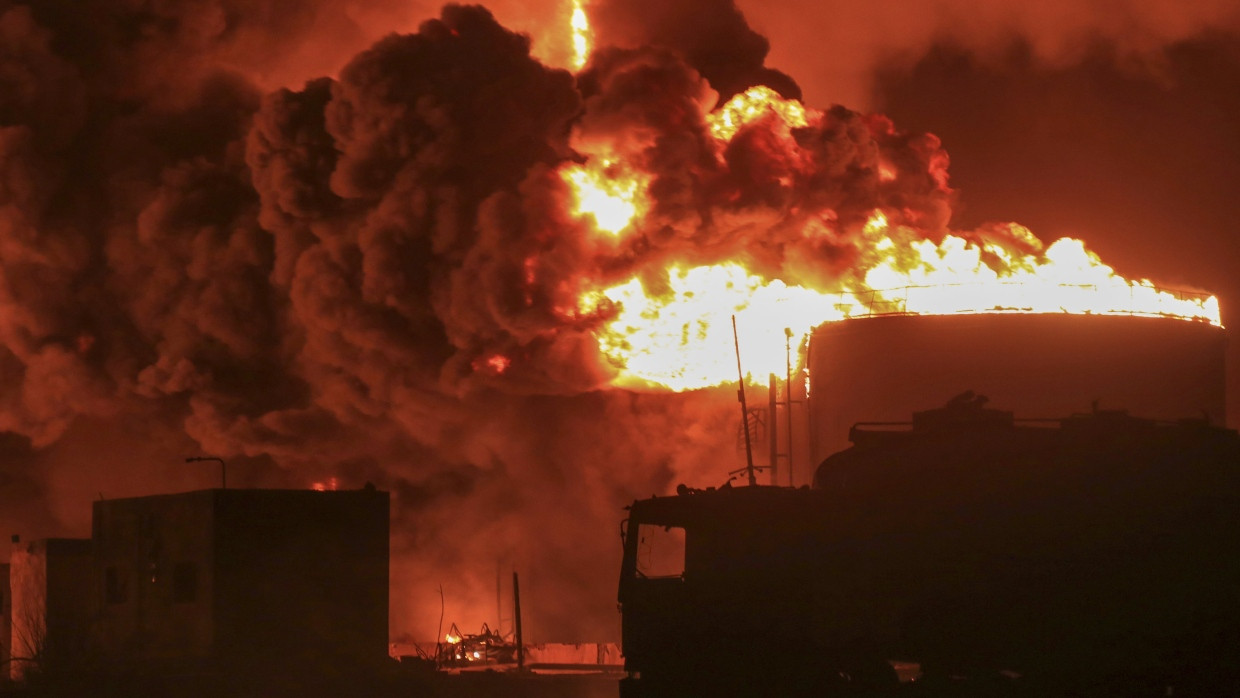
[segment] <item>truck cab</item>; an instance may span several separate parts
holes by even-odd
[[[988,681],[1002,675],[1047,696],[1101,685],[1116,695],[1137,695],[1142,687],[1195,689],[1202,696],[1240,693],[1240,436],[1200,421],[1156,422],[1109,411],[1027,423],[975,403],[917,414],[909,424],[857,425],[852,447],[823,461],[812,489],[765,487],[679,488],[675,495],[634,501],[627,520],[619,593],[627,677],[621,684],[622,696],[882,694],[899,690],[890,660],[920,664],[925,681]]]
[[[870,597],[862,588],[849,592],[862,579],[854,573],[861,564],[852,542],[823,535],[836,508],[825,506],[822,493],[807,489],[757,486],[700,490],[681,487],[676,495],[637,501],[630,508],[625,533],[619,596],[627,677],[622,683],[623,696],[748,695],[817,695],[825,685],[891,685],[896,679],[881,647],[882,633],[893,639],[895,631],[872,622],[876,610],[866,606]],[[837,564],[851,558],[857,566]]]

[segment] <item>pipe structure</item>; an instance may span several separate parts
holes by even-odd
[[[769,415],[767,428],[769,447],[770,477],[770,484],[774,486],[778,485],[778,460],[780,455],[778,450],[777,387],[776,377],[775,373],[770,373],[768,389],[768,411]]]
[[[785,418],[787,435],[786,448],[786,454],[788,469],[788,486],[795,487],[793,479],[793,441],[792,380],[791,341],[793,334],[791,328],[785,328],[786,371],[785,394]]]
[[[522,618],[520,602],[520,595],[518,574],[514,571],[513,576],[514,612],[515,636],[518,670],[524,670],[524,650],[522,630]]]
[[[191,463],[209,461],[215,461],[219,462],[221,470],[221,489],[226,489],[226,465],[224,460],[220,457],[206,456],[199,456],[197,457],[187,457],[185,460],[186,463]]]

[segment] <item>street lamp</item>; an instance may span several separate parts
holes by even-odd
[[[199,456],[197,457],[187,457],[185,460],[186,463],[191,463],[209,461],[215,461],[219,462],[221,469],[221,489],[226,489],[226,467],[225,462],[222,458],[211,456]]]

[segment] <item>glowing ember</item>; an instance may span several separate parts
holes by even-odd
[[[592,160],[586,164],[567,167],[562,174],[573,190],[578,203],[576,211],[577,215],[592,217],[598,230],[617,235],[631,224],[644,207],[645,178],[629,171],[609,159]]]
[[[590,33],[590,25],[581,0],[573,0],[570,24],[572,32],[572,41],[573,49],[572,68],[579,70],[586,64],[591,50]]]
[[[678,262],[637,270],[627,282],[599,286],[582,294],[566,317],[585,317],[604,309],[614,312],[596,333],[600,351],[616,369],[613,385],[688,390],[736,380],[730,317],[736,315],[743,363],[750,381],[761,385],[770,373],[784,374],[786,327],[799,347],[813,326],[846,318],[880,314],[1059,313],[1161,316],[1221,324],[1217,299],[1203,294],[1178,294],[1158,289],[1149,280],[1131,281],[1117,275],[1079,240],[1064,238],[1046,248],[1029,230],[1011,223],[981,232],[943,235],[937,244],[925,232],[890,220],[908,220],[907,211],[874,209],[865,223],[841,223],[834,211],[826,207],[814,215],[800,215],[789,233],[793,242],[823,241],[851,261],[846,269],[824,276],[810,265],[757,272],[743,252],[704,253],[696,266]],[[719,163],[729,142],[745,129],[764,129],[763,148],[783,152],[778,161],[789,167],[770,176],[781,187],[789,187],[801,169],[812,170],[814,156],[791,131],[823,124],[827,117],[765,87],[753,87],[702,117],[716,143]],[[585,163],[562,166],[561,175],[575,193],[575,215],[593,218],[598,229],[618,236],[645,216],[650,176],[616,157],[593,157]],[[894,186],[903,175],[901,168],[880,154],[871,170],[877,186]],[[946,188],[946,157],[929,159],[922,176]],[[890,129],[883,121],[863,122],[866,129]]]

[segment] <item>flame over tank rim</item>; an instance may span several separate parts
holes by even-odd
[[[939,318],[995,318],[997,322],[1006,322],[996,318],[1063,318],[1065,322],[1123,320],[1176,322],[1186,326],[1207,328],[1225,333],[1228,327],[1204,317],[1192,317],[1174,314],[1133,311],[1083,312],[1062,312],[1031,311],[1004,308],[991,310],[970,310],[951,313],[921,313],[910,311],[875,312],[851,315],[843,318],[825,321],[814,326],[810,334],[817,334],[830,328],[856,324],[861,322],[900,318],[920,318],[928,320]]]
[[[1215,295],[1205,291],[1195,291],[1158,286],[1145,282],[1128,282],[1129,287],[1134,290],[1138,288],[1169,300],[1197,302],[1207,312],[1212,304],[1216,313],[1189,315],[1181,313],[1134,309],[1079,310],[1045,310],[1024,306],[997,305],[992,307],[965,308],[951,312],[923,312],[905,309],[911,297],[921,293],[941,292],[950,289],[974,288],[988,290],[996,286],[1019,289],[1039,287],[1043,284],[1032,284],[1026,281],[966,282],[946,284],[916,284],[891,288],[867,290],[855,295],[866,307],[866,312],[851,314],[843,318],[822,323],[827,324],[854,319],[895,316],[946,316],[951,317],[969,315],[1049,315],[1143,317],[1172,319],[1224,328]],[[1100,292],[1100,287],[1094,284],[1046,284],[1055,288],[1073,290],[1087,294]],[[891,310],[875,309],[884,307],[895,308]]]

